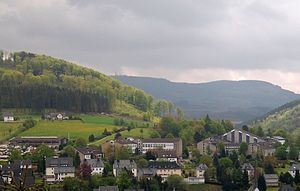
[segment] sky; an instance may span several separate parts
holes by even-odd
[[[290,0],[42,0],[0,0],[0,49],[11,51],[26,51],[53,56],[64,59],[92,68],[109,75],[115,74],[158,77],[180,82],[205,82],[217,80],[264,80],[300,94],[300,1]]]

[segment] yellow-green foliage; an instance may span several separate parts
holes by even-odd
[[[81,137],[87,139],[88,139],[88,136],[92,134],[97,135],[101,135],[105,128],[109,131],[113,131],[112,130],[117,128],[118,129],[119,127],[112,125],[103,124],[83,123],[82,122],[78,120],[70,121],[46,121],[40,120],[42,121],[38,121],[36,126],[21,133],[20,136],[61,136],[68,137],[68,134],[72,140],[73,139]]]
[[[152,128],[137,128],[135,129],[130,130],[132,131],[128,131],[126,130],[121,132],[122,137],[124,138],[128,137],[143,138],[150,138],[150,135],[153,130]],[[90,144],[92,145],[100,145],[110,140],[114,140],[115,136],[115,134],[112,135],[107,137],[106,137],[93,143]],[[141,133],[141,129],[142,129],[143,133]]]
[[[283,109],[275,113],[268,116],[264,119],[253,123],[252,126],[255,127],[261,126],[266,132],[269,128],[274,133],[276,133],[276,130],[282,130],[287,132],[291,132],[296,134],[300,134],[300,128],[299,130],[300,124],[300,104],[295,106]]]
[[[22,126],[22,123],[20,122],[9,122],[11,123],[0,122],[0,141],[6,140],[7,139],[19,131]]]

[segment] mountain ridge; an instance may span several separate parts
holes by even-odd
[[[189,117],[200,117],[208,114],[213,117],[230,119],[236,121],[247,121],[260,116],[284,104],[294,100],[300,99],[300,95],[288,90],[282,88],[269,82],[257,80],[242,80],[238,81],[222,80],[200,83],[174,82],[161,78],[130,76],[121,76],[113,76],[124,83],[141,89],[157,98],[170,100],[175,104],[181,107],[186,112]]]

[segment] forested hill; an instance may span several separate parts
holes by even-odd
[[[256,119],[255,121],[251,122],[247,124],[253,127],[257,127],[259,126],[261,127],[267,132],[271,132],[278,135],[285,136],[287,132],[289,132],[295,135],[299,135],[300,133],[300,100],[296,100],[296,101],[291,102],[284,105],[268,113],[268,114]]]
[[[162,79],[142,77],[116,76],[116,78],[129,85],[142,89],[146,92],[151,94],[156,97],[170,100],[176,105],[180,106],[188,116],[193,117],[205,116],[207,114],[213,117],[229,119],[237,121],[247,121],[263,115],[272,110],[284,104],[297,99],[300,98],[299,95],[287,90],[285,90],[273,84],[261,81],[218,81],[206,83],[177,83]]]
[[[28,108],[37,111],[42,111],[47,108],[51,108],[64,111],[83,112],[117,112],[128,115],[137,110],[151,115],[154,102],[152,97],[141,90],[123,84],[119,81],[91,69],[79,66],[60,59],[58,59],[47,56],[23,52],[7,53],[0,51],[0,108]]]

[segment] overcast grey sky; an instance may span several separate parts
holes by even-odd
[[[166,78],[172,81],[197,82],[203,82],[222,79],[233,80],[255,79],[268,81],[299,93],[300,89],[300,1],[294,0],[0,0],[0,49],[15,51],[22,50],[45,54],[69,60],[90,67],[107,74],[119,74],[149,76]]]

